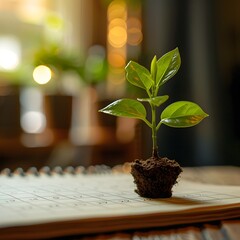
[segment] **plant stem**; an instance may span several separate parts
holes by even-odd
[[[151,103],[152,117],[152,142],[153,146],[152,157],[158,158],[159,157],[158,154],[157,140],[157,136],[156,121],[156,106],[152,104]]]

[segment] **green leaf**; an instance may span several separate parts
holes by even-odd
[[[126,77],[129,82],[134,85],[141,88],[149,90],[153,84],[154,83],[151,77],[151,75],[149,71],[144,67],[137,63],[133,61],[130,61],[127,65],[125,69],[126,71]]]
[[[173,103],[172,104],[165,108],[161,115],[161,123],[162,123],[168,126],[173,127],[181,128],[190,127],[196,125],[201,122],[204,118],[208,116],[208,114],[203,111],[198,105],[192,102],[184,101],[181,101]]]
[[[136,100],[143,102],[149,102],[149,103],[153,104],[153,105],[158,107],[166,101],[167,101],[169,97],[168,95],[163,95],[165,96],[159,96],[152,98],[139,98]]]
[[[155,81],[156,79],[157,65],[157,58],[155,55],[151,62],[151,75],[153,80]]]
[[[175,48],[175,49],[167,53],[160,58],[157,62],[157,69],[156,82],[157,86],[160,86],[164,84],[165,83],[176,74],[179,69],[181,64],[181,60],[178,48]]]
[[[123,117],[136,118],[141,119],[145,121],[146,119],[146,110],[142,103],[138,102],[137,100],[129,99],[120,99],[110,104],[104,108],[98,111],[105,113],[116,116]]]

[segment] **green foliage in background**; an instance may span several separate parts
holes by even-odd
[[[66,71],[76,71],[78,74],[83,75],[83,69],[82,62],[79,56],[77,55],[71,54],[64,51],[57,46],[51,46],[51,47],[39,49],[35,54],[34,59],[34,64],[35,66],[42,65],[46,65],[57,70],[61,72]]]
[[[39,49],[35,54],[34,59],[34,66],[42,65],[46,65],[48,66],[59,75],[63,72],[72,71],[78,74],[80,78],[85,84],[90,85],[95,85],[101,82],[106,80],[107,73],[108,69],[108,66],[106,58],[100,54],[96,53],[90,53],[86,56],[83,57],[76,53],[70,53],[65,51],[57,46],[51,46],[51,47]]]

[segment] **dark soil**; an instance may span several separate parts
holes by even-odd
[[[153,198],[168,198],[172,196],[172,187],[177,183],[177,179],[179,175],[182,171],[182,169],[178,163],[174,160],[170,160],[166,157],[162,158],[156,158],[152,157],[146,160],[136,160],[132,163],[131,168],[131,173],[134,179],[134,183],[136,184],[137,188],[135,191],[142,197]]]

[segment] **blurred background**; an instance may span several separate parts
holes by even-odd
[[[174,129],[164,126],[160,128],[158,135],[159,153],[171,159],[175,159],[183,166],[222,165],[240,165],[240,16],[238,12],[240,2],[236,0],[225,1],[201,0],[87,0],[0,0],[0,169],[21,167],[26,169],[32,166],[41,167],[46,165],[53,166],[86,166],[104,164],[111,166],[131,161],[136,158],[148,158],[151,154],[151,131],[143,123],[133,119],[111,117],[97,111],[118,98],[126,97],[133,98],[144,96],[142,92],[126,83],[124,66],[132,59],[148,68],[154,55],[159,57],[178,46],[183,62],[178,73],[161,89],[161,94],[170,96],[167,104],[180,100],[187,100],[197,102],[210,116],[194,128],[182,129]]]

